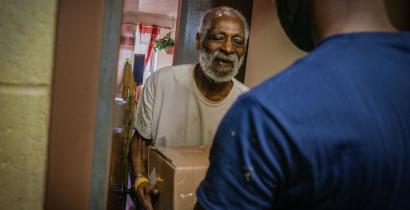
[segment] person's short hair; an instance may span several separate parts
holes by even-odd
[[[219,7],[213,8],[209,10],[203,15],[201,23],[199,29],[198,33],[200,34],[202,43],[212,26],[211,23],[212,19],[217,12],[223,12],[225,15],[238,17],[240,19],[244,26],[245,42],[245,46],[246,48],[249,36],[249,26],[247,22],[245,17],[237,10],[230,7],[224,6]]]

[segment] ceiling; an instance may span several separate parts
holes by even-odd
[[[171,18],[174,17],[176,18],[178,8],[178,4],[179,0],[124,0],[124,12],[130,11],[131,12],[139,12],[153,14],[164,16],[167,16]]]
[[[172,17],[176,17],[178,8],[178,0],[139,0],[139,11],[149,13],[163,15]]]

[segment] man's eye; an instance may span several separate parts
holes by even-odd
[[[211,40],[220,41],[225,39],[225,37],[220,35],[213,35],[215,36],[211,36]]]
[[[238,38],[239,39],[233,39],[233,43],[238,46],[244,45],[242,44],[244,43],[243,40]]]

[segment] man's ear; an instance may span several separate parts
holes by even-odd
[[[201,43],[202,45],[201,41],[201,37],[200,33],[196,33],[196,48],[199,49],[201,48]]]

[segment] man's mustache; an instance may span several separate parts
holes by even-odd
[[[235,63],[239,61],[239,56],[235,54],[231,54],[227,55],[219,50],[213,53],[212,54],[212,60],[219,59],[221,59],[229,61]]]

